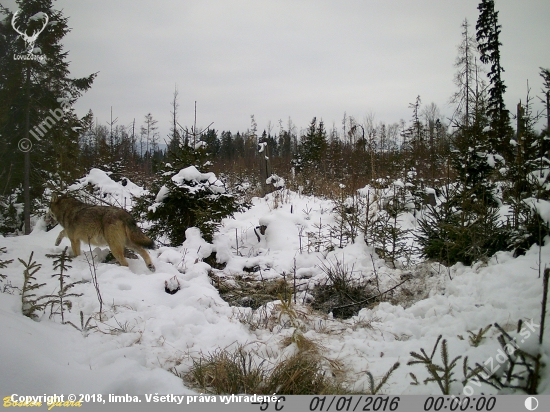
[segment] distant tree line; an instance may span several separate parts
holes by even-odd
[[[163,171],[194,166],[202,172],[212,171],[226,179],[229,185],[245,185],[251,194],[261,195],[270,190],[265,181],[273,174],[285,179],[287,187],[307,193],[329,196],[345,191],[349,194],[366,185],[379,185],[398,179],[418,194],[430,188],[439,194],[439,203],[425,223],[423,242],[427,256],[450,262],[458,260],[466,261],[480,254],[465,255],[457,252],[466,248],[482,251],[502,249],[503,245],[494,243],[495,234],[504,230],[495,219],[500,207],[509,205],[505,237],[507,247],[526,248],[534,242],[540,243],[550,231],[537,210],[537,201],[549,198],[550,118],[550,70],[540,68],[544,88],[538,97],[545,105],[545,111],[534,113],[533,98],[528,89],[513,112],[506,108],[498,13],[492,0],[481,0],[475,30],[464,20],[455,65],[455,93],[450,98],[456,109],[450,118],[444,117],[435,103],[423,104],[419,95],[410,103],[411,119],[392,123],[377,121],[372,114],[361,120],[344,113],[340,124],[327,126],[321,118],[313,117],[309,124],[300,129],[290,118],[260,132],[253,115],[247,129],[242,131],[216,130],[210,125],[200,128],[195,120],[191,126],[179,124],[178,89],[172,95],[170,130],[167,136],[159,136],[157,119],[150,113],[123,125],[113,114],[107,123],[99,122],[91,110],[80,119],[70,107],[81,94],[91,87],[96,74],[77,79],[69,78],[67,56],[60,42],[68,31],[67,20],[48,0],[18,1],[22,21],[30,21],[29,31],[41,24],[40,13],[45,12],[50,18],[29,56],[42,56],[45,61],[13,59],[13,54],[27,54],[25,43],[11,27],[12,12],[2,7],[0,31],[0,160],[2,226],[6,228],[24,224],[24,231],[28,233],[30,211],[37,206],[45,187],[63,188],[95,166],[111,173],[114,179],[126,177],[147,188],[153,187]],[[32,143],[32,150],[21,150],[20,143],[26,139]],[[25,205],[25,218],[17,221],[21,202]]]

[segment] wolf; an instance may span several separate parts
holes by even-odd
[[[126,247],[140,254],[149,269],[154,272],[155,268],[148,253],[144,248],[155,249],[154,242],[141,231],[133,217],[126,210],[113,206],[98,206],[85,204],[73,197],[66,195],[57,196],[53,195],[49,210],[57,222],[64,228],[60,233],[56,241],[57,247],[65,236],[69,238],[74,256],[80,255],[80,241],[97,246],[108,245],[113,255],[122,266],[129,266],[123,252]]]

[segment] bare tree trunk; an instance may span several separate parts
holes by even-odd
[[[25,152],[24,153],[24,228],[24,234],[26,235],[30,234],[30,163],[30,150]],[[24,137],[29,144],[30,116],[31,101],[30,90],[30,62],[27,62],[26,85],[27,102]]]
[[[273,191],[274,186],[270,184],[268,185],[266,181],[272,174],[272,169],[270,159],[269,151],[269,147],[267,141],[265,143],[264,150],[260,154],[260,177],[262,180],[263,194],[265,195]]]

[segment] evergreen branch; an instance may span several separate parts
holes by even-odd
[[[386,373],[379,381],[375,386],[375,383],[374,378],[370,371],[366,371],[369,381],[368,379],[370,393],[371,395],[375,395],[379,392],[382,387],[388,380],[393,372],[400,366],[400,362],[396,362]]]
[[[37,280],[34,276],[41,268],[40,264],[33,260],[34,250],[30,255],[28,262],[18,258],[18,259],[25,268],[23,273],[24,279],[22,294],[21,301],[22,299],[22,313],[26,316],[34,320],[38,319],[38,315],[34,312],[44,309],[45,303],[39,304],[38,301],[48,296],[44,296],[37,298],[35,294],[29,292],[33,290],[36,290],[45,285],[45,283],[39,284],[32,282]]]
[[[484,334],[493,326],[490,324],[484,328],[480,328],[477,334],[469,330],[467,332],[470,334],[469,339],[470,345],[474,347],[478,347],[484,337]]]
[[[449,362],[449,357],[446,338],[441,341],[441,352],[440,354],[443,361],[443,365],[440,365],[433,363],[433,358],[436,352],[438,346],[443,336],[439,335],[432,351],[431,356],[428,356],[423,348],[420,349],[423,355],[420,355],[415,352],[410,352],[410,355],[417,360],[412,360],[407,363],[409,365],[420,364],[424,364],[430,376],[429,376],[424,380],[424,384],[431,382],[436,382],[444,395],[449,395],[451,390],[451,384],[457,380],[452,378],[454,373],[452,372],[461,356],[458,356]],[[413,383],[418,382],[415,375],[413,375],[414,382]]]

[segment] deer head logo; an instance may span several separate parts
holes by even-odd
[[[26,31],[22,31],[17,28],[17,19],[19,11],[15,12],[12,18],[12,26],[17,33],[21,36],[24,41],[26,45],[26,49],[28,54],[32,53],[35,47],[35,43],[37,39],[39,34],[44,30],[49,21],[49,18],[47,14],[42,12],[37,13],[30,18],[29,21],[38,20],[44,19],[43,25],[40,29],[33,31],[32,35],[27,35]]]

